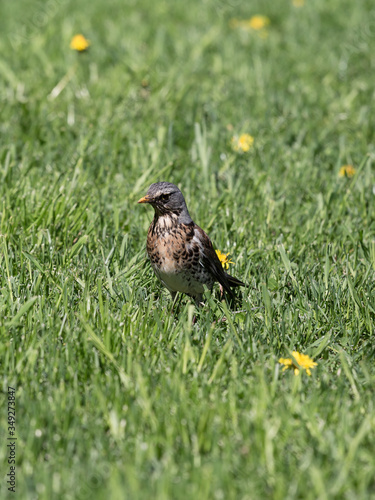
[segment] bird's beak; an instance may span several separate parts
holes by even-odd
[[[139,200],[138,201],[137,203],[149,203],[151,202],[151,198],[147,195],[143,197]]]

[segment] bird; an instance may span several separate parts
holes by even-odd
[[[232,288],[246,285],[243,282],[225,272],[209,237],[192,219],[189,213],[183,194],[177,186],[168,182],[157,182],[150,185],[145,196],[137,201],[141,204],[150,204],[154,209],[154,217],[150,225],[147,236],[147,252],[154,272],[161,282],[169,291],[174,302],[177,292],[185,293],[194,300],[197,306],[201,305],[205,285],[211,291],[215,282],[219,283],[221,288],[233,299],[234,295]]]

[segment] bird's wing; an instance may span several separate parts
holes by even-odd
[[[219,282],[228,293],[233,297],[234,295],[231,289],[230,285],[229,276],[224,271],[221,263],[218,257],[208,236],[199,226],[195,225],[194,229],[196,240],[200,241],[200,250],[201,262],[204,268],[212,275],[215,280]]]

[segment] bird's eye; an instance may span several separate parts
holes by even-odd
[[[162,201],[165,201],[169,199],[170,195],[168,194],[165,194],[161,195],[159,199]]]

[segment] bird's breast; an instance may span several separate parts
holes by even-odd
[[[169,217],[159,217],[156,221],[154,220],[149,229],[147,241],[147,251],[154,269],[169,273],[176,273],[199,262],[200,248],[194,237],[194,233],[188,225],[178,223]]]

